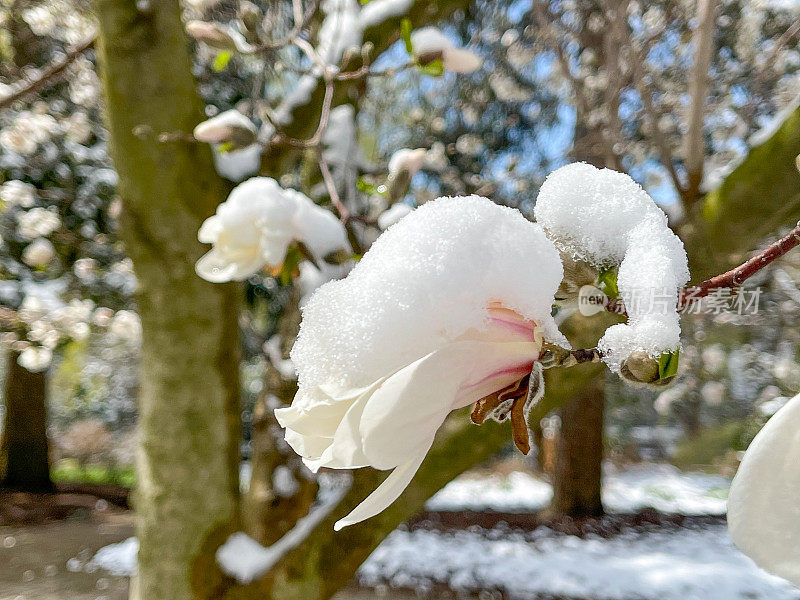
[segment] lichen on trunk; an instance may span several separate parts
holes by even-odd
[[[188,132],[204,118],[202,100],[197,96],[188,41],[183,31],[179,0],[150,0],[147,4],[130,0],[96,0],[100,31],[98,47],[112,153],[124,206],[121,234],[133,263],[138,282],[137,303],[142,322],[143,340],[139,404],[141,439],[137,460],[138,488],[134,496],[140,545],[138,577],[131,589],[135,600],[179,600],[214,596],[205,573],[222,532],[238,527],[238,474],[240,431],[238,364],[238,287],[204,282],[194,273],[194,264],[204,251],[196,236],[199,226],[225,197],[228,190],[215,173],[209,147],[184,141],[160,142],[161,132]]]

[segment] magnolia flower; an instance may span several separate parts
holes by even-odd
[[[301,330],[291,356],[298,370],[299,391],[291,407],[275,410],[276,418],[286,430],[286,439],[310,469],[372,467],[393,472],[370,496],[335,526],[339,529],[375,515],[392,503],[409,483],[431,445],[437,431],[451,411],[476,403],[473,420],[479,423],[489,415],[501,420],[511,413],[515,426],[515,440],[524,450],[528,435],[522,414],[531,405],[524,399],[527,380],[543,350],[544,339],[567,345],[549,313],[562,273],[558,252],[538,226],[525,220],[518,211],[496,205],[487,199],[474,196],[467,198],[444,198],[425,204],[382,235],[346,279],[322,285],[304,307]]]
[[[471,73],[479,69],[484,61],[474,53],[468,50],[454,47],[450,39],[435,27],[425,27],[412,32],[411,40],[414,53],[419,63],[424,65],[441,59],[444,69],[459,73]]]
[[[283,263],[289,245],[294,241],[300,241],[320,260],[336,250],[349,248],[344,227],[330,212],[317,206],[299,191],[282,189],[274,179],[261,177],[251,179],[234,188],[227,200],[218,207],[216,214],[205,221],[198,232],[198,241],[213,244],[213,248],[196,263],[196,271],[203,278],[213,282],[221,282],[246,279],[266,266],[277,267]]]
[[[24,263],[32,267],[44,266],[52,260],[55,251],[52,243],[45,238],[38,238],[23,249],[22,259]]]
[[[193,136],[199,141],[203,142],[229,145],[229,150],[241,149],[250,145],[256,140],[257,128],[245,115],[234,109],[223,112],[197,125],[193,132]]]
[[[736,546],[763,568],[800,586],[800,506],[797,501],[800,490],[800,471],[796,463],[800,450],[800,438],[797,425],[800,420],[800,395],[793,398],[771,418],[751,443],[732,483],[728,499],[728,525],[730,534]]]

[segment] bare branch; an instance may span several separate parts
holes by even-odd
[[[751,277],[798,245],[800,241],[800,222],[792,231],[749,259],[744,263],[724,273],[711,278],[695,286],[688,286],[682,290],[678,304],[679,309],[684,308],[689,302],[709,295],[718,289],[739,287],[745,280]]]
[[[704,119],[709,83],[709,70],[713,54],[714,44],[715,20],[718,0],[697,0],[697,26],[693,34],[694,58],[689,78],[688,89],[690,100],[685,141],[684,159],[688,175],[688,187],[686,198],[691,201],[697,198],[702,179],[705,154],[704,135]]]
[[[6,108],[18,100],[49,85],[55,79],[84,52],[93,46],[95,41],[94,36],[79,45],[69,48],[64,56],[52,62],[50,65],[46,66],[36,78],[22,82],[22,81],[11,84],[11,88],[18,87],[19,89],[10,95],[0,99],[0,110]]]

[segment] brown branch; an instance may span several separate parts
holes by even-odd
[[[7,108],[8,106],[30,94],[39,90],[48,85],[51,81],[57,77],[84,52],[93,46],[95,42],[95,38],[93,37],[76,46],[69,48],[64,56],[45,67],[43,71],[35,78],[25,82],[17,82],[11,86],[22,85],[18,90],[7,96],[0,99],[0,110]]]
[[[350,212],[340,199],[336,186],[327,164],[320,153],[318,157],[318,163],[321,174],[331,200],[340,215],[340,219],[343,223],[347,223],[351,217]]]
[[[695,286],[687,286],[681,292],[678,304],[679,310],[685,307],[689,302],[709,295],[718,289],[739,287],[743,282],[800,244],[800,223],[789,233],[772,244],[742,264],[724,273],[711,278]]]

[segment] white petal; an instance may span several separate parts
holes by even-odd
[[[797,462],[800,455],[800,395],[793,398],[771,418],[755,438],[748,449],[731,486],[728,502],[728,527],[734,543],[761,567],[800,586],[800,467]]]
[[[443,53],[443,65],[445,69],[459,73],[471,73],[479,69],[483,64],[483,59],[474,53],[468,50],[459,48],[446,48]]]
[[[335,523],[334,530],[338,531],[345,527],[362,521],[376,515],[381,512],[396,500],[410,483],[420,466],[429,448],[425,448],[422,453],[405,463],[399,466],[384,480],[380,486],[345,517]]]
[[[505,343],[474,341],[454,342],[400,370],[386,381],[370,398],[364,410],[360,425],[364,451],[371,465],[377,468],[391,468],[404,462],[422,447],[429,447],[435,434],[449,412],[458,406],[463,406],[504,387],[524,376],[538,355],[539,347],[535,342],[519,342]]]
[[[223,227],[219,217],[217,215],[213,215],[204,221],[198,232],[198,240],[202,243],[214,243],[216,240],[219,233]]]
[[[256,273],[264,266],[264,262],[260,258],[243,262],[231,261],[227,259],[216,249],[212,249],[197,261],[195,268],[198,275],[204,279],[213,283],[219,283],[231,281],[241,281]]]

